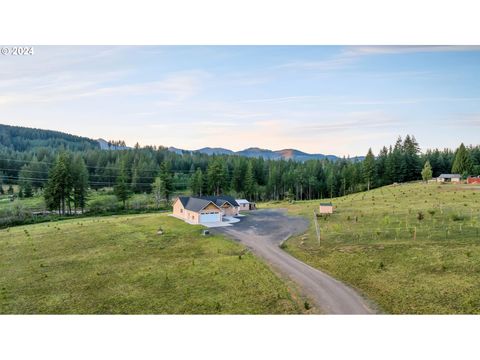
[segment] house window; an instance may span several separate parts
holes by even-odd
[[[183,213],[183,209],[180,209],[180,213]]]

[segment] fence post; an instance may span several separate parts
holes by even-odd
[[[315,225],[316,232],[317,236],[318,245],[320,245],[320,229],[318,223],[317,215],[315,211],[316,210],[313,210]]]

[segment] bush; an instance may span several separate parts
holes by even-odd
[[[461,221],[465,220],[465,216],[458,214],[452,214],[451,217],[452,220],[455,221]]]
[[[420,221],[424,219],[424,215],[423,212],[419,211],[417,215],[417,219]]]
[[[88,203],[88,207],[89,211],[97,213],[99,212],[110,211],[114,211],[118,209],[119,209],[119,204],[117,199],[116,196],[112,195],[107,195],[96,199],[92,200]]]

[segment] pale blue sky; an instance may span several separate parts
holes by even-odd
[[[376,153],[382,145],[393,143],[398,135],[414,134],[422,147],[455,148],[460,142],[480,144],[480,48],[460,46],[368,47],[283,46],[279,47],[258,46],[124,47],[59,47],[35,46],[35,56],[0,56],[0,123],[58,130],[94,138],[123,139],[129,144],[173,146],[188,149],[216,146],[238,150],[253,146],[273,149],[294,148],[308,152],[341,155],[364,155],[370,145]]]

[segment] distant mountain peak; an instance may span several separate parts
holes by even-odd
[[[169,150],[176,153],[181,154],[185,152],[196,152],[208,155],[236,155],[253,158],[262,158],[270,160],[282,160],[280,159],[298,161],[316,160],[327,159],[333,161],[340,159],[340,158],[334,155],[315,154],[311,154],[295,149],[287,148],[289,149],[275,150],[265,149],[258,147],[250,147],[240,151],[233,151],[228,149],[217,147],[206,147],[196,150],[191,151],[170,147]]]

